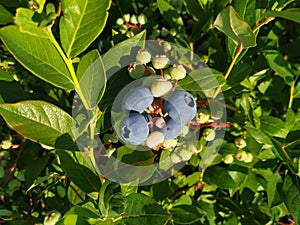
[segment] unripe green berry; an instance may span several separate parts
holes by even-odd
[[[172,78],[172,79],[177,80],[179,80],[185,78],[186,74],[186,72],[185,68],[181,65],[173,65],[173,66],[170,70],[170,74]]]
[[[130,14],[125,14],[124,13],[123,18],[125,22],[129,22],[130,20]]]
[[[162,69],[168,66],[169,60],[166,55],[156,55],[153,60],[152,63],[153,67],[156,69]]]
[[[164,27],[161,29],[161,35],[162,37],[166,37],[169,33],[169,30]]]
[[[156,118],[154,123],[156,127],[161,128],[163,128],[166,124],[165,120],[163,119],[165,118],[159,117]]]
[[[151,54],[145,49],[140,49],[137,54],[136,57],[136,61],[139,63],[144,64],[148,64],[146,63],[150,62],[151,58]]]
[[[120,26],[124,24],[124,22],[123,18],[118,18],[116,22],[116,24]]]
[[[47,214],[44,219],[44,223],[42,224],[47,225],[55,225],[59,220],[61,216],[61,213],[57,211],[52,211],[48,213]]]
[[[166,51],[170,51],[172,49],[172,45],[170,43],[166,42],[164,42],[163,45],[164,50]]]
[[[246,141],[241,137],[239,137],[235,139],[235,143],[236,147],[238,147],[240,149],[245,148],[247,145]]]
[[[1,144],[1,148],[3,149],[7,149],[11,148],[12,144],[13,143],[9,140],[3,140]]]
[[[238,151],[237,155],[236,153],[236,158],[240,161],[244,161],[247,157],[247,152],[246,152],[242,150],[240,151]]]
[[[135,24],[139,23],[138,22],[136,15],[132,15],[130,19],[130,23]]]
[[[179,136],[181,137],[185,137],[189,132],[189,126],[185,124],[183,127],[183,128]]]
[[[134,79],[136,79],[140,78],[144,76],[145,69],[144,65],[140,64],[132,63],[134,64],[130,64],[130,66],[128,67],[129,75]]]
[[[231,164],[234,160],[234,158],[232,154],[227,154],[224,158],[224,163],[227,164]]]
[[[119,30],[121,34],[125,34],[128,30],[128,27],[126,25],[122,24],[119,29]]]
[[[177,32],[175,28],[171,28],[170,31],[170,35],[174,37],[177,35]]]
[[[204,108],[200,108],[197,112],[196,119],[197,122],[201,123],[205,123],[209,120],[210,116],[210,114],[208,110]]]
[[[247,153],[247,155],[245,159],[244,158],[244,162],[249,163],[253,161],[253,155],[251,153]]]
[[[166,150],[167,149],[173,148],[177,146],[177,139],[171,139],[167,140],[164,140],[163,146]]]
[[[164,134],[162,132],[158,131],[154,131],[152,132],[151,132],[147,138],[146,143],[146,144],[149,148],[153,148],[164,142]]]
[[[173,152],[172,152],[170,156],[170,158],[171,162],[175,164],[181,162],[181,158],[176,154]]]
[[[127,31],[126,34],[127,37],[130,38],[134,36],[134,32],[132,31]]]
[[[152,83],[151,87],[151,91],[153,96],[155,97],[159,97],[166,96],[172,91],[173,87],[172,83],[169,81],[165,79],[157,79]]]
[[[206,128],[203,132],[203,136],[206,141],[210,141],[214,140],[216,134],[214,130],[210,128]]]
[[[181,149],[179,153],[180,156],[183,161],[187,161],[192,157],[193,153],[192,151],[185,149]]]
[[[172,78],[170,74],[170,69],[172,68],[168,68],[163,71],[163,75],[165,79],[171,80]]]
[[[142,14],[138,16],[138,23],[142,25],[146,24],[147,22],[147,17],[143,14]]]

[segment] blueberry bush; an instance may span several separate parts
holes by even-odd
[[[152,1],[131,0],[0,0],[0,172],[0,224],[86,225],[153,224],[161,225],[174,224],[287,225],[300,224],[300,79],[300,2],[296,0],[159,0]]]

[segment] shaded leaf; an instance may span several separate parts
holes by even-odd
[[[214,23],[214,26],[221,31],[227,36],[234,41],[235,44],[237,45],[241,44],[242,49],[243,48],[247,48],[251,47],[256,46],[256,39],[254,34],[247,22],[240,18],[240,17],[237,12],[236,12],[232,6],[228,6],[220,13],[218,15]]]
[[[2,40],[7,48],[12,54],[24,67],[30,71],[39,78],[44,80],[58,87],[65,89],[74,89],[72,78],[62,58],[55,47],[51,42],[49,38],[44,36],[48,34],[45,31],[37,28],[33,33],[23,33],[20,31],[18,26],[6,26],[0,30],[0,36]]]
[[[7,25],[5,24],[12,23],[13,21],[13,17],[12,13],[7,10],[3,5],[0,5],[0,25]]]
[[[282,196],[285,203],[288,209],[291,213],[296,224],[299,225],[300,223],[300,199],[299,180],[297,176],[289,174],[285,176],[284,181],[282,187]]]
[[[61,166],[63,170],[72,181],[82,190],[87,193],[100,191],[99,190],[101,186],[101,183],[98,176],[88,168],[80,164],[74,160],[71,156],[69,151],[62,150],[58,149],[57,152],[59,156],[61,162]]]
[[[282,54],[275,50],[267,50],[263,52],[263,53],[268,62],[269,66],[280,76],[284,79],[286,84],[291,85],[293,82],[293,77],[294,77],[293,73],[289,64],[284,58]]]
[[[300,9],[298,8],[291,8],[281,11],[269,11],[264,14],[265,17],[278,17],[290,20],[295,22],[300,23]]]
[[[126,210],[126,211],[122,216],[125,223],[129,225],[146,224],[165,224],[165,223],[168,219],[169,215],[167,213],[162,207],[158,205],[154,199],[145,195],[137,193],[133,194],[132,194],[125,198]]]
[[[63,48],[66,54],[69,58],[73,58],[85,50],[100,34],[104,28],[108,15],[108,9],[110,8],[111,0],[78,0],[76,1],[62,0],[62,10],[64,14],[60,21],[60,37]]]
[[[204,181],[210,184],[212,184],[216,185],[221,188],[231,189],[232,188],[236,188],[236,185],[234,181],[227,171],[222,168],[218,166],[212,166],[214,167],[209,167],[205,170],[204,177]]]
[[[201,219],[205,214],[205,212],[199,208],[193,205],[181,205],[170,208],[170,211],[172,215],[172,218],[176,224],[191,224],[195,223]]]
[[[29,139],[33,141],[53,147],[55,146],[55,142],[58,137],[68,134],[72,136],[72,117],[64,111],[56,106],[46,102],[42,101],[23,101],[13,104],[0,104],[0,113],[3,117],[9,126],[17,132]]]

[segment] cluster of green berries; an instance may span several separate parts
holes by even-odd
[[[135,79],[143,77],[146,74],[156,74],[156,73],[155,69],[160,70],[161,70],[163,78],[167,79],[168,80],[180,80],[186,77],[187,72],[183,65],[179,65],[175,64],[172,66],[170,66],[170,61],[168,57],[166,55],[162,54],[155,55],[154,58],[146,49],[143,49],[139,50],[136,56],[136,62],[130,65],[128,69],[129,71],[130,76]],[[152,59],[152,66],[148,66],[145,64],[148,64]],[[163,46],[171,48],[171,46],[165,45]]]
[[[224,163],[229,164],[231,164],[234,160],[234,155],[237,160],[242,161],[246,163],[249,163],[253,161],[253,157],[252,153],[248,152],[242,149],[245,148],[247,145],[246,140],[241,137],[239,137],[235,139],[235,144],[238,149],[237,153],[235,155],[233,154],[227,154],[224,158]]]
[[[144,14],[140,14],[139,16],[133,14],[133,15],[128,14],[124,14],[122,18],[121,17],[116,20],[116,26],[121,34],[123,34],[130,38],[131,36],[132,38],[135,34],[136,33],[141,31],[141,27],[147,23],[147,18]]]

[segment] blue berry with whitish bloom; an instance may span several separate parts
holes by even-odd
[[[124,98],[123,103],[123,109],[131,111],[135,111],[141,113],[145,111],[145,109],[149,107],[152,103],[154,99],[152,94],[149,88],[143,87],[138,87],[128,92],[130,93],[128,93]]]
[[[146,140],[148,136],[149,132],[149,128],[148,123],[151,119],[152,118],[148,115],[140,114],[135,112],[131,112],[121,121],[120,126],[120,132],[121,136],[127,144],[138,145],[143,144]]]
[[[182,90],[175,90],[174,92],[168,95],[164,104],[167,112],[170,117],[175,120],[179,120],[182,124],[183,123],[187,122],[193,119],[196,115],[197,110],[196,105],[195,99],[194,98],[189,92]]]
[[[175,120],[171,118],[169,119],[168,119],[164,127],[162,129],[163,134],[164,133],[166,141],[167,140],[177,138],[181,133],[183,129],[183,123],[182,125],[181,121]]]

